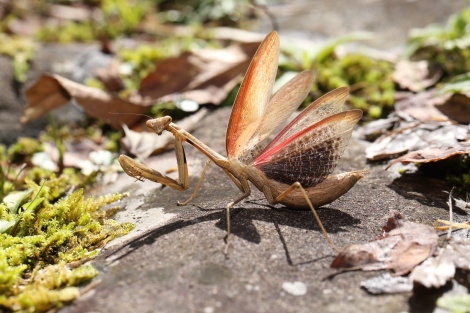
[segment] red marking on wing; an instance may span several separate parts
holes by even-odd
[[[303,129],[260,155],[252,164],[258,168],[269,178],[287,184],[292,184],[298,181],[306,188],[314,186],[322,181],[331,173],[338,162],[349,140],[354,126],[362,116],[362,110],[352,110],[333,115]]]
[[[301,113],[279,132],[279,133],[265,148],[261,153],[262,154],[273,147],[301,130],[326,118],[342,111],[345,102],[349,95],[347,87],[341,87],[329,92],[316,100],[307,107]]]
[[[266,138],[280,125],[284,123],[287,119],[299,106],[308,94],[313,83],[314,73],[311,71],[305,71],[300,73],[283,85],[272,97],[266,106],[262,117],[256,129],[246,143],[237,159],[245,164],[250,164],[260,153],[266,145]]]

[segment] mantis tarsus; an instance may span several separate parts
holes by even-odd
[[[266,138],[294,112],[306,97],[313,83],[313,71],[304,71],[297,75],[271,97],[272,88],[276,74],[279,54],[279,41],[277,33],[273,31],[263,41],[255,54],[242,83],[233,107],[226,135],[227,158],[221,155],[175,124],[169,116],[148,120],[146,124],[158,135],[165,131],[171,132],[175,139],[175,148],[178,170],[178,180],[173,179],[124,155],[119,156],[119,162],[127,174],[139,180],[146,179],[166,185],[179,190],[186,190],[189,186],[188,170],[183,145],[186,141],[208,157],[204,170],[194,191],[190,198],[181,204],[185,204],[194,198],[210,162],[214,163],[222,169],[243,194],[227,205],[228,236],[230,233],[230,208],[237,203],[249,196],[251,191],[250,182],[263,193],[270,204],[281,203],[289,207],[302,208],[310,208],[330,244],[334,247],[314,208],[331,202],[347,192],[363,175],[363,171],[355,171],[334,175],[330,175],[337,164],[349,140],[354,126],[362,116],[362,110],[343,111],[343,105],[348,96],[348,89],[344,87],[334,90],[318,99],[305,109],[276,136],[270,143],[266,145]]]

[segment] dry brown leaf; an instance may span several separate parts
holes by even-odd
[[[469,127],[462,125],[455,125],[448,122],[415,122],[404,122],[400,123],[400,127],[380,137],[373,143],[366,148],[366,155],[367,159],[372,161],[388,159],[399,156],[398,155],[429,148],[430,146],[435,147],[459,147],[462,141],[467,139],[470,134]]]
[[[454,277],[456,269],[453,260],[453,248],[449,246],[444,249],[441,249],[436,257],[430,258],[414,269],[410,276],[410,280],[413,282],[418,283],[428,288],[438,288],[446,284],[446,282]]]
[[[429,64],[426,60],[416,62],[407,60],[401,60],[397,62],[393,76],[394,81],[403,89],[407,89],[414,92],[418,92],[423,90],[434,85],[439,80],[442,75],[442,71],[436,71],[432,74],[429,70]]]
[[[99,89],[85,86],[60,76],[54,75],[46,74],[42,76],[31,86],[25,92],[28,104],[21,119],[21,123],[26,123],[43,115],[53,109],[63,105],[72,99],[78,103],[89,116],[106,121],[113,127],[117,129],[123,124],[131,125],[142,118],[138,116],[129,114],[112,114],[119,112],[139,114],[145,112],[147,108],[139,104],[124,100],[116,96]]]
[[[156,103],[163,97],[180,91],[187,86],[196,74],[196,68],[188,61],[193,54],[190,52],[185,52],[176,57],[173,57],[162,60],[158,63],[155,69],[144,78],[142,79],[138,93],[134,95],[137,99],[144,98],[153,99]]]
[[[118,92],[124,88],[124,84],[119,74],[119,68],[120,62],[116,59],[112,59],[109,65],[105,68],[98,68],[94,73],[97,79],[101,81],[107,91],[112,92]]]
[[[438,255],[425,261],[425,262],[414,269],[410,276],[410,280],[415,283],[418,283],[428,288],[434,287],[435,289],[445,285],[450,280],[454,277],[457,268],[458,268],[468,271],[470,268],[470,247],[467,240],[463,242],[459,242],[459,240],[453,240],[451,244],[447,245],[445,248],[441,248]]]
[[[193,53],[189,52],[184,53],[177,57],[164,60],[158,63],[155,70],[142,80],[140,89],[137,94],[133,95],[132,99],[145,99],[145,101],[156,102],[174,101],[184,99],[192,100],[200,104],[212,103],[213,104],[218,104],[222,102],[239,81],[242,75],[246,70],[260,42],[254,42],[252,43],[246,43],[231,46],[225,49],[216,50],[210,49],[201,50]]]
[[[25,123],[41,116],[73,99],[84,109],[85,113],[92,117],[104,120],[115,128],[120,128],[121,124],[131,125],[141,118],[130,114],[112,114],[116,113],[144,113],[150,105],[160,102],[181,100],[185,99],[192,100],[200,104],[210,103],[215,104],[221,103],[240,80],[241,76],[246,70],[253,55],[259,45],[259,41],[231,46],[225,49],[213,50],[202,50],[194,53],[186,52],[176,57],[160,61],[155,71],[142,80],[140,89],[133,94],[128,100],[122,99],[115,95],[99,89],[88,87],[57,75],[44,75],[25,91],[28,105],[20,122]],[[112,91],[119,90],[122,82],[116,78],[116,64],[99,76]]]
[[[435,103],[435,108],[439,110],[439,111],[450,119],[462,124],[470,124],[470,94],[453,93],[448,100],[443,103]]]
[[[416,94],[408,93],[407,96],[400,99],[395,103],[395,109],[398,115],[402,115],[409,116],[417,120],[425,122],[428,121],[450,121],[465,124],[470,123],[470,95],[458,93],[451,93],[439,94],[435,88],[427,91],[421,92]]]
[[[333,268],[359,268],[366,271],[385,269],[391,269],[398,275],[404,275],[432,255],[437,246],[438,238],[436,231],[431,227],[426,225],[407,221],[397,211],[392,211],[391,215],[383,229],[384,234],[378,238],[365,244],[359,245],[352,245],[340,252],[330,265]]]
[[[395,103],[395,109],[398,115],[403,114],[408,115],[417,120],[422,121],[448,121],[451,119],[449,117],[436,108],[436,105],[441,105],[450,99],[451,95],[449,94],[445,94],[440,96],[436,96],[437,91],[434,89],[428,91],[422,92],[415,94],[408,94],[408,97],[401,99]]]
[[[470,154],[470,142],[466,142],[464,143],[458,143],[451,147],[447,146],[442,147],[429,147],[416,151],[411,152],[396,159],[391,162],[387,167],[388,168],[395,163],[401,162],[402,164],[415,163],[421,163],[434,162],[446,159],[452,156],[460,154]]]

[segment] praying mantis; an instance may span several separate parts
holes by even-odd
[[[164,131],[171,132],[174,137],[178,176],[176,180],[124,155],[119,156],[119,161],[124,171],[130,176],[142,181],[146,179],[163,184],[178,190],[186,190],[189,186],[188,167],[182,142],[187,142],[205,155],[208,159],[193,193],[187,201],[178,204],[185,205],[194,198],[211,161],[219,166],[240,190],[241,194],[226,206],[227,222],[227,240],[230,233],[230,208],[250,195],[251,191],[250,183],[262,192],[271,205],[280,203],[289,207],[310,209],[329,243],[336,248],[330,239],[317,214],[315,208],[333,201],[347,192],[363,175],[364,171],[354,171],[331,175],[348,143],[354,126],[362,116],[362,110],[343,111],[343,106],[348,96],[348,89],[344,87],[333,90],[313,102],[275,136],[271,142],[266,143],[268,136],[296,110],[308,94],[313,83],[314,75],[312,71],[305,71],[298,74],[271,96],[273,86],[277,71],[280,46],[278,34],[273,30],[261,43],[250,64],[242,82],[231,113],[226,135],[226,157],[219,154],[189,133],[173,123],[170,116],[148,120],[145,124],[159,136]]]

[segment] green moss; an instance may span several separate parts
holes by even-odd
[[[333,53],[330,57],[314,62],[313,67],[317,73],[317,77],[316,82],[312,90],[314,94],[314,98],[318,98],[322,94],[337,88],[345,86],[349,87],[351,95],[349,102],[353,108],[363,109],[365,115],[372,119],[377,119],[386,115],[392,110],[394,102],[394,84],[392,79],[393,67],[389,62],[381,60],[374,60],[364,55],[355,53],[347,55],[342,58],[338,58]]]
[[[454,76],[470,72],[470,9],[465,9],[460,12],[450,17],[447,23],[444,27],[432,25],[422,29],[416,29],[412,30],[404,55],[414,60],[429,60],[431,68],[438,68],[442,70],[444,75],[443,80],[452,79]]]
[[[290,71],[299,72],[305,70],[313,69],[316,73],[316,78],[310,94],[304,103],[304,107],[322,95],[334,89],[341,87],[349,87],[350,91],[349,103],[352,107],[363,110],[367,119],[377,119],[385,116],[393,109],[394,101],[395,86],[392,78],[393,70],[393,64],[384,60],[375,59],[360,53],[350,53],[341,57],[336,54],[335,48],[342,44],[369,38],[368,34],[352,34],[327,43],[323,46],[311,51],[302,51],[298,49],[283,50],[280,59],[280,75]]]
[[[129,223],[119,224],[110,218],[120,207],[115,207],[104,210],[105,206],[123,198],[124,194],[112,194],[94,199],[84,197],[82,186],[90,185],[97,174],[85,175],[75,168],[64,168],[60,175],[38,167],[31,167],[31,155],[42,150],[42,142],[31,138],[20,138],[17,143],[8,148],[0,147],[0,312],[31,312],[44,311],[61,306],[65,302],[73,300],[80,295],[79,286],[99,273],[91,266],[82,264],[97,255],[100,247],[117,236],[125,234],[134,226]],[[51,134],[52,130],[42,136],[42,139],[62,141],[66,138],[87,138],[88,132],[95,134],[93,128],[76,130],[68,128],[54,128],[55,134]],[[96,140],[103,140],[102,132],[100,132]],[[115,132],[112,140],[117,140],[119,133]],[[20,166],[12,161],[27,162]]]
[[[249,9],[250,9],[249,1],[231,0],[203,0],[183,1],[179,0],[177,1],[162,1],[161,8],[165,10],[159,14],[160,17],[164,22],[189,24],[194,23],[237,27],[242,20],[250,17]]]
[[[101,14],[93,14],[89,20],[67,22],[60,24],[61,31],[57,31],[58,25],[45,26],[39,29],[36,34],[36,39],[43,42],[58,42],[62,43],[79,42],[87,42],[98,39],[114,39],[120,36],[127,36],[141,32],[139,25],[146,16],[150,16],[153,12],[151,3],[147,1],[123,0],[104,0],[97,3],[97,10]]]
[[[7,151],[8,157],[13,162],[29,162],[33,154],[37,152],[43,151],[42,144],[37,140],[33,138],[27,137],[20,137],[17,142],[9,147]]]
[[[0,53],[8,56],[12,58],[12,65],[13,73],[15,77],[16,81],[22,83],[26,81],[26,74],[29,69],[29,64],[32,59],[34,55],[34,44],[32,40],[28,38],[18,36],[8,35],[0,32]]]
[[[100,197],[96,199],[84,197],[82,188],[66,194],[70,187],[68,177],[64,175],[57,178],[53,177],[38,184],[27,178],[24,183],[29,187],[26,191],[9,193],[0,205],[0,295],[0,310],[30,312],[47,310],[77,297],[79,293],[77,286],[98,274],[90,265],[75,266],[96,256],[100,247],[117,236],[125,234],[134,227],[129,223],[119,224],[109,218],[118,208],[103,210],[103,206],[122,199],[125,195],[117,194]],[[69,265],[74,261],[74,266]]]

